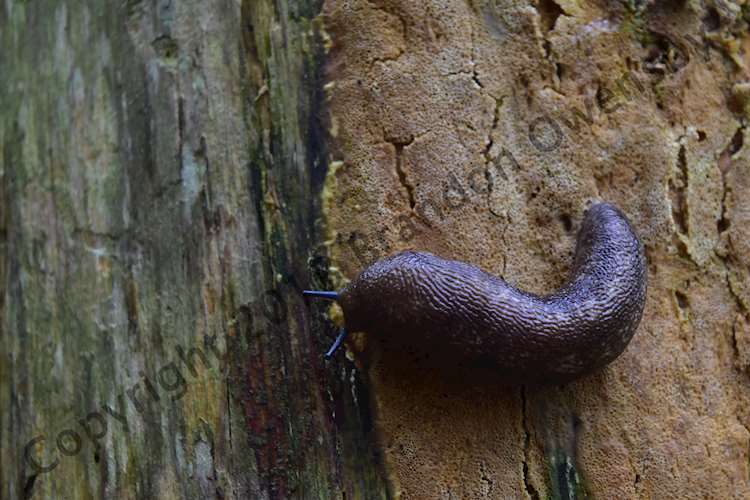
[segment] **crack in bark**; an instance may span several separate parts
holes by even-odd
[[[500,156],[494,159],[491,156],[491,151],[494,144],[494,140],[492,134],[496,130],[499,123],[500,111],[505,99],[505,95],[495,99],[495,105],[493,117],[493,122],[487,134],[487,143],[482,152],[485,162],[485,169],[484,173],[487,184],[487,205],[488,209],[493,215],[498,216],[502,215],[494,212],[492,208],[491,198],[494,187],[494,179],[490,172],[490,167],[503,156],[506,152],[504,148]],[[501,167],[498,171],[502,172]]]
[[[503,147],[499,156],[494,159],[491,156],[491,151],[494,145],[493,132],[497,129],[500,119],[500,110],[507,96],[503,96],[495,98],[495,104],[493,118],[493,122],[487,134],[487,143],[481,154],[485,160],[484,176],[487,183],[486,200],[488,211],[495,216],[502,217],[502,214],[498,214],[493,211],[492,204],[492,194],[494,190],[494,178],[489,169],[497,160],[499,172],[503,172],[499,162],[504,156],[508,155],[514,163],[516,162],[511,153]],[[504,248],[508,248],[506,235],[512,221],[509,213],[505,215],[506,222],[501,232],[500,238]],[[504,253],[502,256],[502,269],[499,275],[503,279],[507,268],[507,257]]]
[[[184,111],[185,99],[181,96],[180,85],[181,77],[180,79],[179,71],[176,77],[175,94],[177,102],[178,146],[177,155],[180,177],[180,181],[183,182],[182,176],[184,175],[184,161],[183,152],[185,137],[185,115]]]
[[[717,224],[717,228],[719,235],[729,229],[731,222],[727,217],[726,212],[726,202],[730,189],[728,189],[726,176],[732,165],[732,158],[743,146],[743,138],[745,125],[741,125],[736,131],[729,143],[719,156],[717,164],[721,177],[722,187],[721,214]]]
[[[472,23],[470,34],[471,45],[470,56],[470,61],[471,73],[472,79],[479,89],[484,89],[484,85],[480,81],[476,67],[476,35],[474,26]]]
[[[744,363],[738,340],[739,335],[737,325],[739,318],[744,317],[746,321],[750,323],[750,309],[745,303],[740,295],[734,288],[731,277],[731,268],[732,262],[730,256],[717,255],[724,269],[724,277],[727,288],[735,303],[737,312],[733,320],[732,325],[731,338],[733,353],[736,361],[735,366],[741,371],[750,367],[747,363]]]
[[[720,236],[730,228],[731,221],[727,214],[727,198],[731,191],[731,187],[727,185],[727,175],[732,167],[733,157],[742,149],[746,125],[741,123],[724,149],[718,157],[717,164],[721,177],[722,196],[721,201],[721,214],[717,224],[717,231]],[[742,370],[748,367],[743,361],[738,340],[739,335],[738,328],[738,322],[742,316],[746,321],[750,321],[750,311],[740,295],[734,288],[731,277],[733,261],[728,250],[731,250],[731,240],[727,239],[727,250],[716,251],[716,253],[724,268],[724,277],[727,288],[735,303],[737,312],[732,324],[732,345],[737,367]]]
[[[494,212],[492,208],[491,198],[494,187],[494,180],[489,168],[493,163],[491,156],[491,151],[494,144],[493,133],[498,127],[500,116],[500,110],[507,96],[496,97],[487,91],[479,78],[476,61],[476,31],[472,24],[470,35],[471,41],[470,62],[472,79],[477,86],[480,94],[489,96],[494,99],[495,103],[493,114],[493,120],[486,137],[486,144],[481,152],[485,160],[484,176],[487,183],[486,200],[488,211],[497,217],[501,215]],[[507,216],[507,222],[504,228],[500,239],[507,248],[505,234],[510,224],[510,216]],[[506,269],[506,259],[503,255],[502,270],[499,276],[503,277]]]
[[[542,48],[544,52],[544,59],[551,63],[553,67],[552,82],[558,88],[553,88],[557,94],[564,95],[559,89],[562,78],[562,66],[556,61],[552,59],[552,49],[550,40],[548,38],[548,34],[554,30],[557,19],[561,16],[568,16],[559,4],[553,0],[538,0],[538,4],[532,7],[537,13],[542,40]]]
[[[557,19],[562,15],[566,15],[566,13],[558,3],[553,0],[539,0],[536,9],[540,19],[540,27],[545,30],[545,41],[546,39],[546,34],[553,30],[554,30]]]
[[[733,351],[736,361],[735,366],[739,368],[742,371],[749,366],[743,362],[743,357],[739,347],[738,338],[738,331],[737,324],[740,316],[736,316],[732,324],[732,343]]]
[[[520,391],[522,412],[521,411],[522,423],[522,429],[524,434],[523,455],[523,479],[525,491],[528,497],[534,500],[540,500],[540,495],[529,479],[528,456],[530,445],[530,432],[528,428],[526,407],[527,407],[526,387],[522,386]]]
[[[737,313],[732,324],[732,342],[734,354],[737,361],[736,365],[742,368],[749,368],[746,364],[742,362],[742,355],[739,348],[737,325],[738,317],[744,316],[745,320],[750,322],[750,312],[739,294],[734,289],[730,275],[730,262],[726,259],[721,258],[725,271],[725,280],[729,291],[735,302],[737,309]]]
[[[396,159],[395,166],[396,172],[400,183],[406,190],[410,209],[414,210],[416,205],[415,186],[409,181],[406,173],[403,168],[403,149],[414,141],[414,136],[410,136],[407,141],[387,140],[388,143],[394,146]]]
[[[688,189],[688,172],[686,158],[686,152],[684,142],[685,136],[683,135],[678,138],[677,143],[679,147],[675,170],[668,180],[668,194],[670,205],[672,218],[675,228],[677,241],[677,245],[684,257],[692,259],[687,245],[689,230],[689,219],[687,199],[686,193]]]
[[[505,101],[505,96],[501,96],[500,98],[495,98],[495,105],[494,109],[493,122],[487,134],[487,144],[482,153],[487,163],[491,162],[490,153],[491,149],[494,144],[492,134],[496,129],[499,122],[500,114],[500,109]]]

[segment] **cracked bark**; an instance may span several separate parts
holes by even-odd
[[[363,336],[349,347],[369,376],[379,432],[393,492],[407,497],[582,498],[743,495],[748,493],[748,375],[740,360],[750,349],[741,302],[750,304],[747,197],[750,155],[742,140],[750,103],[742,45],[747,39],[747,23],[739,17],[712,16],[713,42],[703,35],[710,8],[689,4],[605,4],[542,0],[532,2],[442,1],[438,16],[435,2],[378,2],[401,21],[392,25],[360,8],[365,2],[325,0],[326,28],[332,40],[327,78],[337,84],[329,97],[336,126],[331,155],[345,167],[326,184],[332,198],[358,188],[356,200],[326,207],[325,226],[336,236],[371,227],[388,254],[410,247],[477,264],[521,287],[543,294],[559,286],[568,272],[575,235],[586,205],[596,199],[622,206],[643,238],[650,263],[649,301],[642,327],[623,356],[601,373],[566,387],[523,389],[496,390],[469,376],[431,371],[419,356],[380,350],[377,334]],[[407,239],[400,238],[398,222],[406,211],[419,213],[450,180],[457,179],[467,191],[469,201]],[[341,284],[367,265],[334,237],[328,249]],[[560,128],[560,142],[547,152],[529,140],[529,124],[546,115]],[[430,133],[404,147],[382,153],[383,133],[394,138],[417,137],[429,127]],[[372,54],[401,54],[386,65],[369,65]],[[416,186],[411,206],[405,203],[405,186]]]
[[[399,180],[407,194],[407,198],[410,210],[414,209],[416,204],[415,195],[415,186],[409,182],[407,173],[404,171],[403,164],[403,149],[413,142],[414,138],[410,138],[404,142],[398,142],[393,140],[389,143],[393,145],[395,150],[396,160],[395,167]]]
[[[522,424],[524,436],[523,457],[523,479],[525,490],[529,498],[533,500],[540,500],[540,496],[534,485],[530,482],[528,462],[530,461],[528,454],[531,441],[531,437],[527,422],[527,410],[526,391],[525,387],[521,387],[520,392],[522,411]]]
[[[749,150],[745,137],[750,97],[743,51],[747,28],[741,16],[695,4],[447,1],[222,2],[211,7],[196,2],[8,2],[0,9],[1,73],[7,84],[0,90],[0,258],[2,335],[0,377],[0,497],[375,498],[379,497],[594,498],[730,497],[748,495],[750,319]],[[416,353],[379,353],[366,336],[355,337],[350,355],[325,366],[319,358],[334,327],[322,306],[302,304],[296,292],[302,287],[334,288],[381,255],[411,247],[478,264],[525,289],[541,293],[557,288],[567,274],[577,226],[588,201],[609,200],[625,208],[646,243],[650,264],[649,302],[641,329],[622,358],[601,373],[559,388],[488,387],[480,378],[427,370]],[[98,449],[84,438],[80,454],[64,458],[51,473],[35,473],[23,458],[24,442],[44,432],[38,458],[54,457],[57,434],[89,413],[105,406],[124,410],[131,432],[120,431],[114,418]],[[207,349],[214,337],[230,352],[225,367],[200,365],[183,397],[171,402],[159,379],[160,369],[179,358],[174,347]],[[541,115],[552,116],[566,132],[556,151],[538,151],[528,140],[528,124]],[[143,372],[162,396],[141,416],[122,392],[139,384],[137,394],[149,396]],[[618,106],[594,113],[606,90],[619,90]],[[450,209],[443,207],[449,187],[454,195]],[[404,215],[412,224],[402,237]]]

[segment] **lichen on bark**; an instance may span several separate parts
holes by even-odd
[[[320,314],[310,319],[297,291],[310,277],[325,279],[315,248],[321,238],[315,222],[325,172],[320,74],[324,52],[317,1],[225,1],[21,1],[11,0],[0,5],[0,156],[2,160],[0,202],[0,274],[3,291],[0,307],[0,498],[331,498],[337,496],[379,498],[385,490],[379,462],[368,440],[369,415],[360,378],[344,365],[325,366],[319,354],[325,342]],[[82,424],[96,411],[109,426],[102,437],[89,439]],[[27,443],[38,435],[45,438],[29,448],[31,457],[55,468],[41,472],[26,455]],[[183,390],[178,388],[178,373],[187,380]]]

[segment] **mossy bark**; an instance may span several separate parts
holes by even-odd
[[[320,355],[326,344],[323,316],[310,318],[298,292],[311,279],[325,287],[327,263],[319,249],[320,231],[317,225],[325,166],[320,88],[324,48],[317,1],[23,1],[11,0],[0,6],[0,110],[2,277],[0,368],[0,498],[340,498],[381,498],[385,493],[383,474],[369,436],[370,416],[359,374],[345,362],[324,363]]]
[[[750,493],[750,150],[746,125],[750,108],[747,8],[723,2],[626,2],[529,0],[314,0],[6,1],[0,8],[0,282],[4,286],[0,307],[0,498],[585,498],[746,498]],[[605,370],[570,384],[552,387],[497,387],[420,362],[425,353],[383,352],[374,332],[352,334],[348,355],[323,362],[336,311],[301,301],[302,288],[334,289],[378,257],[411,247],[479,265],[532,292],[547,293],[564,282],[581,214],[592,199],[614,202],[627,213],[647,247],[650,289],[642,325],[625,353]]]

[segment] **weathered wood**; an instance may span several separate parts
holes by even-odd
[[[328,341],[323,316],[310,318],[298,292],[311,276],[325,286],[327,262],[318,256],[320,197],[326,167],[321,104],[321,72],[324,50],[319,28],[319,2],[229,1],[29,1],[11,1],[0,7],[0,146],[2,153],[2,342],[0,346],[0,469],[0,498],[337,498],[379,498],[385,494],[384,479],[369,436],[370,419],[366,393],[354,368],[344,359],[325,364],[320,355]],[[44,472],[24,457],[28,442],[44,437],[28,450],[31,459],[54,469]]]
[[[296,0],[177,1],[7,0],[0,8],[0,284],[0,498],[456,498],[745,498],[750,496],[750,175],[747,9],[724,3],[462,0]],[[650,291],[642,326],[623,356],[600,373],[562,387],[507,388],[422,363],[425,353],[393,352],[377,342],[377,332],[352,333],[349,356],[322,361],[334,328],[325,305],[304,303],[301,288],[333,289],[380,256],[410,247],[478,264],[526,289],[541,293],[556,288],[565,278],[577,226],[588,200],[612,201],[625,209],[647,246]]]

